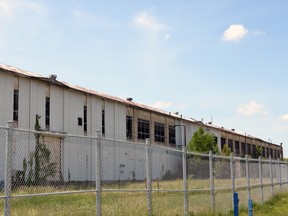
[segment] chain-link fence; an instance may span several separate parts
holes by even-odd
[[[286,162],[261,159],[239,158],[232,155],[228,157],[187,152],[186,147],[181,150],[153,145],[147,139],[145,143],[136,143],[103,138],[99,131],[93,137],[81,136],[75,136],[66,134],[15,129],[12,124],[8,127],[0,127],[0,210],[6,215],[112,215],[183,215],[213,212],[219,212],[224,213],[233,210],[233,193],[238,191],[241,206],[246,207],[250,198],[253,202],[262,203],[275,194],[284,191],[288,191],[288,167]]]

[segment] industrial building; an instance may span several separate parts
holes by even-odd
[[[152,144],[174,147],[184,145],[189,142],[194,132],[201,126],[214,135],[220,151],[224,144],[228,144],[235,156],[252,155],[256,150],[256,146],[261,146],[263,149],[263,157],[277,159],[283,157],[282,146],[246,134],[240,133],[232,129],[226,129],[222,127],[218,127],[210,123],[206,124],[191,118],[186,118],[177,113],[166,112],[141,104],[134,102],[132,98],[123,99],[101,93],[61,81],[57,80],[57,75],[51,75],[46,77],[0,63],[0,125],[5,126],[9,120],[13,120],[17,128],[34,129],[36,115],[42,116],[39,120],[42,129],[53,132],[64,133],[87,136],[94,136],[96,130],[100,129],[103,137],[119,140],[127,141],[144,142],[145,138],[150,138]]]
[[[56,75],[51,75],[47,77],[6,65],[0,64],[0,126],[7,126],[8,121],[13,120],[14,127],[29,130],[35,130],[36,115],[39,117],[40,130],[50,132],[42,138],[45,144],[50,149],[53,161],[57,164],[57,172],[53,180],[59,181],[61,179],[68,181],[72,180],[79,181],[95,180],[95,154],[95,147],[89,138],[95,136],[95,131],[99,130],[105,139],[116,140],[103,146],[103,180],[141,180],[145,179],[143,162],[146,160],[142,150],[129,146],[124,146],[126,142],[134,143],[145,142],[145,138],[150,138],[152,145],[179,149],[188,143],[196,130],[201,126],[214,136],[219,149],[223,148],[224,144],[228,144],[235,156],[254,155],[256,151],[256,146],[262,146],[262,156],[266,158],[283,159],[283,152],[282,145],[277,145],[259,138],[238,132],[234,130],[216,126],[210,122],[205,124],[192,118],[188,118],[176,113],[167,112],[134,102],[132,98],[123,99],[101,93],[58,80]],[[155,152],[153,158],[159,161],[152,166],[155,171],[153,175],[154,179],[162,178],[166,172],[170,172],[177,176],[181,165],[181,155],[164,150]],[[23,160],[28,158],[30,153],[35,147],[35,138],[18,134],[13,153],[13,170],[20,173],[23,169]],[[0,158],[4,158],[4,151],[5,141],[0,139]],[[69,133],[83,138],[75,140],[65,137]],[[0,180],[4,178],[4,167],[0,167]],[[117,168],[114,164],[120,164]]]

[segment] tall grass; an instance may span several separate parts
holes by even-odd
[[[57,194],[57,192],[64,192],[86,190],[95,190],[93,185],[87,186],[70,185],[63,187],[23,187],[13,190],[13,195],[51,193],[47,196],[33,196],[29,197],[13,198],[11,202],[11,215],[16,216],[29,215],[43,215],[48,216],[57,215],[95,215],[96,209],[96,197],[94,192],[70,194]],[[112,184],[104,184],[103,189],[101,202],[103,215],[115,215],[120,216],[132,215],[143,216],[148,214],[147,209],[147,202],[145,190],[146,186],[144,181],[140,182],[120,182]],[[168,191],[171,190],[183,190],[183,179],[169,181],[153,181],[152,186],[153,186],[152,201],[153,215],[172,215],[184,215],[184,196],[183,191]],[[199,180],[188,180],[189,196],[189,215],[210,215],[211,197],[209,190],[201,191],[201,189],[209,188],[210,184],[209,180]],[[218,188],[228,188],[221,191],[215,190],[216,211],[215,215],[231,215],[232,207],[232,196],[230,186],[232,181],[228,179],[216,179],[214,185]],[[247,191],[244,189],[239,191],[240,206],[243,213],[247,215]],[[252,190],[252,197],[254,201],[260,200],[259,196],[260,192],[258,186]],[[238,185],[244,186],[246,181],[245,179],[237,179]],[[0,200],[0,214],[3,212],[4,200]],[[266,193],[269,193],[271,187],[265,187]],[[288,200],[288,194],[286,199],[281,198],[283,202]],[[255,204],[255,210],[256,212],[259,205]],[[127,190],[121,192],[120,189]],[[276,196],[276,200],[280,198]],[[110,190],[116,190],[113,192]],[[265,200],[269,199],[265,197]]]

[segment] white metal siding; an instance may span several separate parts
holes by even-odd
[[[118,140],[126,140],[126,108],[125,106],[121,104],[115,103],[115,107],[114,105],[115,111],[115,139]]]
[[[105,137],[108,138],[115,138],[115,132],[114,134],[115,128],[115,114],[114,105],[115,103],[109,101],[105,101]]]
[[[40,115],[41,117],[39,120],[39,122],[41,126],[42,129],[45,129],[45,96],[46,86],[44,83],[37,81],[31,80],[30,84],[31,89],[30,96],[30,128],[33,129],[35,128],[36,118],[36,114]]]
[[[64,97],[64,90],[58,87],[50,85],[50,130],[53,131],[58,131],[65,132],[64,129]]]
[[[5,74],[0,72],[0,121],[1,125],[6,126],[7,126],[7,122],[10,120],[13,120],[13,82],[14,76],[9,74]]]
[[[92,116],[88,118],[88,123],[90,119],[91,120],[92,126],[92,135],[95,135],[96,130],[100,130],[101,132],[102,124],[102,100],[95,97],[92,97],[91,100],[91,114]],[[89,110],[88,113],[90,113]]]
[[[77,92],[68,90],[64,90],[64,131],[69,133],[72,134],[83,134],[83,94],[81,94]],[[82,118],[82,126],[78,126],[78,117]]]
[[[19,115],[18,124],[20,128],[26,128],[24,129],[30,128],[30,119],[31,121],[30,112],[30,105],[31,107],[30,98],[30,79],[20,77],[19,80]],[[35,127],[31,128],[34,129],[34,128]]]

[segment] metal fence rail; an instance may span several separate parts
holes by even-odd
[[[241,206],[247,206],[250,199],[255,202],[262,203],[278,192],[288,191],[288,167],[286,162],[263,159],[239,158],[232,155],[228,157],[209,154],[203,154],[188,152],[185,146],[180,150],[159,146],[151,145],[148,138],[144,144],[104,138],[99,131],[92,137],[16,129],[11,122],[8,127],[0,127],[0,210],[7,216],[13,214],[17,207],[13,207],[13,203],[20,199],[30,199],[34,197],[63,196],[90,194],[89,199],[96,199],[89,210],[98,216],[103,215],[186,215],[207,212],[229,212],[233,207],[233,193],[238,192]],[[54,216],[59,213],[56,209]]]

